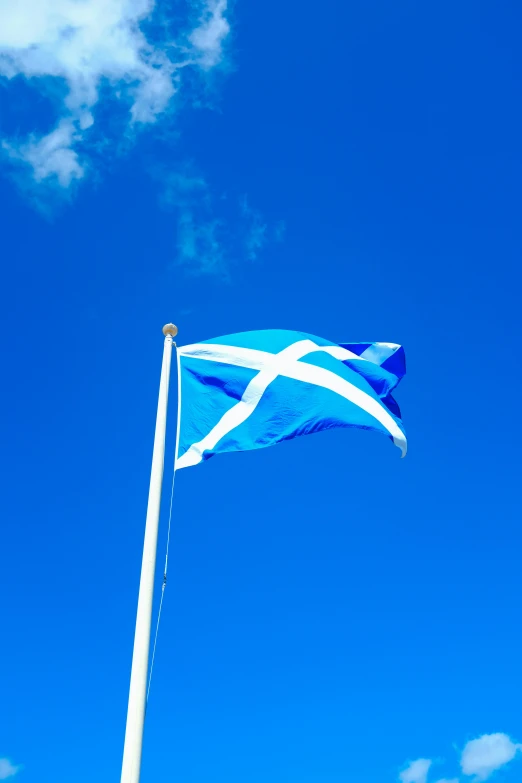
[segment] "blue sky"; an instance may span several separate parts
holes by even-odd
[[[0,778],[29,783],[110,782],[119,777],[164,322],[178,323],[180,345],[243,330],[286,327],[337,341],[391,340],[405,345],[409,371],[397,393],[410,440],[405,461],[385,438],[362,432],[332,431],[251,453],[224,455],[178,475],[169,580],[146,728],[142,782],[359,783],[520,780],[522,658],[520,562],[520,337],[522,129],[519,4],[350,2],[341,4],[178,2],[139,0],[21,0],[0,5],[0,102],[2,233],[3,443],[1,607]],[[171,476],[175,429],[175,395],[171,396],[165,485]],[[161,562],[166,533],[164,501],[159,551]]]

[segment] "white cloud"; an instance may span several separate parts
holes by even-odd
[[[29,139],[4,142],[4,148],[11,158],[22,161],[31,166],[37,181],[53,177],[64,188],[85,174],[89,133],[96,120],[96,106],[102,100],[115,99],[122,103],[128,116],[127,126],[134,128],[153,123],[168,109],[172,97],[179,88],[182,68],[189,66],[207,70],[218,65],[223,56],[223,43],[230,30],[226,17],[227,0],[202,0],[196,5],[197,22],[191,32],[188,18],[186,28],[158,42],[145,35],[143,24],[151,19],[155,8],[155,0],[8,0],[0,0],[0,75],[7,79],[22,77],[47,94],[56,94],[56,84],[65,86],[65,93],[60,103],[56,128],[49,133],[38,136],[37,132]]]
[[[402,771],[399,775],[400,783],[426,783],[429,770],[432,764],[432,760],[421,758],[410,763],[407,768]]]
[[[243,260],[255,261],[266,244],[275,239],[280,242],[282,230],[279,224],[273,227],[264,220],[259,210],[250,206],[246,196],[240,197],[224,193],[217,199],[211,187],[203,176],[194,169],[193,165],[186,163],[173,173],[167,175],[164,170],[153,173],[161,179],[164,186],[161,202],[165,209],[174,211],[177,215],[176,234],[176,261],[188,268],[192,274],[210,274],[228,280],[231,266]]]
[[[200,19],[199,26],[190,34],[190,40],[196,50],[200,56],[203,67],[207,68],[212,68],[220,61],[222,54],[222,45],[230,30],[230,27],[224,15],[227,9],[227,0],[209,0]]]
[[[16,775],[20,768],[15,766],[6,758],[0,758],[0,780],[5,780]]]
[[[81,179],[84,174],[84,167],[80,165],[78,155],[73,146],[79,135],[70,119],[62,119],[56,129],[39,139],[34,138],[18,147],[5,142],[1,145],[11,159],[24,161],[32,167],[35,179],[38,183],[54,174],[60,185],[66,189],[74,179]]]
[[[208,184],[202,176],[195,174],[185,167],[186,171],[171,174],[166,179],[166,185],[162,199],[163,206],[169,209],[174,208],[177,213],[177,251],[176,255],[178,263],[188,266],[193,274],[211,274],[224,277],[227,273],[227,263],[225,251],[221,236],[223,222],[215,216],[213,200]]]
[[[245,195],[241,201],[241,212],[247,223],[247,229],[245,239],[245,248],[248,260],[255,261],[259,253],[267,241],[267,231],[268,227],[259,211],[250,207],[247,197]]]
[[[457,778],[453,778],[449,779],[443,778],[445,779],[440,779],[435,783],[459,783],[459,779]]]
[[[512,760],[518,752],[522,750],[522,745],[514,743],[507,734],[499,733],[484,735],[467,743],[462,751],[461,760],[461,768],[463,773],[470,776],[474,775],[477,781],[484,781],[494,772]]]

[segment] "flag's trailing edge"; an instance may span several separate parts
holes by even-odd
[[[281,330],[264,330],[236,334],[177,348],[179,399],[176,469],[192,466],[219,453],[263,448],[294,437],[336,427],[354,427],[381,432],[390,437],[405,456],[407,443],[398,405],[390,394],[406,372],[403,347],[390,343],[336,344],[304,333]]]

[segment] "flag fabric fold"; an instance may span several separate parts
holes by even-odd
[[[283,330],[263,330],[236,334],[177,348],[180,397],[175,469],[196,465],[218,453],[258,449],[302,435],[338,427],[368,429],[388,435],[405,456],[407,443],[399,408],[391,393],[405,374],[404,348],[392,343],[355,343],[337,344],[305,333]]]

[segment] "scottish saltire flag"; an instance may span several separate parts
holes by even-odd
[[[338,427],[353,427],[380,432],[391,438],[405,456],[406,440],[398,405],[390,394],[405,373],[404,351],[400,345],[388,343],[335,344],[323,339],[299,332],[280,330],[265,330],[235,334],[177,348],[180,391],[176,469],[192,466],[219,453],[263,448],[298,436]]]

